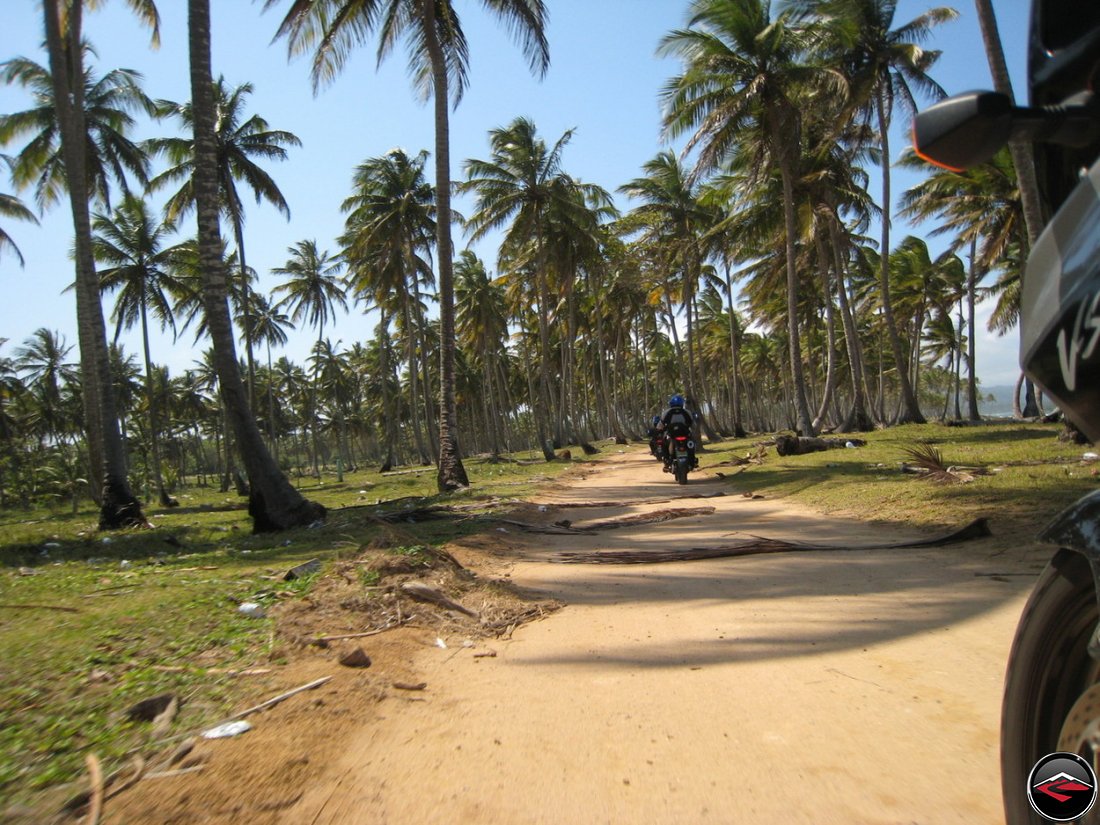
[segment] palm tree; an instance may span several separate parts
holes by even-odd
[[[132,113],[136,111],[152,112],[154,105],[141,88],[141,74],[129,69],[115,69],[98,78],[82,64],[83,81],[80,90],[84,103],[86,169],[87,189],[98,202],[109,209],[112,182],[125,193],[130,189],[126,174],[133,175],[142,186],[147,183],[148,157],[139,145],[130,140],[127,134],[136,125]],[[57,204],[69,186],[63,153],[58,109],[54,104],[54,88],[51,70],[25,57],[16,57],[0,64],[0,81],[21,86],[29,92],[34,102],[32,108],[0,116],[0,146],[25,135],[29,138],[23,149],[9,160],[13,183],[19,189],[33,187],[36,206],[44,211]],[[83,41],[79,61],[95,55],[94,49]]]
[[[578,182],[562,170],[562,153],[574,133],[569,129],[550,147],[538,136],[535,124],[527,118],[517,118],[510,125],[490,131],[491,158],[487,160],[468,159],[464,164],[467,180],[458,185],[458,191],[476,193],[475,211],[468,220],[470,239],[476,241],[490,232],[507,226],[498,264],[500,268],[532,272],[534,276],[534,299],[538,309],[539,349],[539,390],[537,399],[533,399],[539,441],[547,461],[555,456],[547,434],[547,423],[554,410],[549,370],[551,359],[550,326],[549,321],[553,308],[549,280],[553,247],[548,238],[553,222],[569,221],[576,226],[584,224],[589,203],[607,204],[607,195],[599,187]]]
[[[87,75],[83,66],[82,1],[43,0],[42,5],[50,70],[50,90],[74,226],[76,273],[76,296],[84,405],[92,474],[92,489],[100,504],[100,529],[146,524],[145,519],[127,481],[126,458],[116,412],[116,402],[111,382],[106,332],[91,240],[92,236],[89,203],[96,193],[106,201],[106,191],[98,184],[100,161],[88,142],[95,143],[96,113],[89,110]],[[108,166],[112,175],[122,176],[123,165]],[[116,132],[123,130],[126,123],[115,121]],[[42,197],[54,190],[45,188]]]
[[[253,318],[250,284],[244,244],[244,206],[238,182],[243,182],[254,196],[257,204],[266,201],[274,205],[289,221],[290,209],[275,181],[252,158],[281,161],[287,158],[286,148],[301,146],[299,138],[291,132],[270,129],[267,121],[258,115],[244,116],[245,100],[255,89],[247,82],[229,90],[223,77],[219,77],[214,86],[217,154],[217,175],[222,208],[233,229],[240,275],[244,339],[248,369],[249,401],[255,406],[254,385],[255,372],[251,330]],[[169,199],[165,206],[166,216],[174,222],[191,210],[195,203],[193,180],[195,163],[194,140],[189,137],[151,139],[144,143],[151,154],[164,154],[172,166],[150,181],[153,190],[178,182],[181,186]],[[176,117],[188,131],[194,131],[192,102],[178,103],[160,99],[157,103],[158,117]]]
[[[34,398],[39,425],[44,439],[49,440],[59,436],[63,428],[62,393],[63,387],[76,381],[77,375],[74,365],[66,360],[72,348],[60,333],[44,328],[40,328],[14,352],[14,366]]]
[[[500,402],[500,393],[496,390],[499,371],[499,355],[506,349],[507,327],[502,286],[491,279],[483,262],[470,250],[462,250],[455,267],[456,285],[456,328],[459,344],[472,355],[472,362],[480,365],[482,390],[480,396],[485,434],[489,441],[490,451],[495,458],[502,450],[504,442],[501,426],[504,406]]]
[[[147,202],[129,193],[112,215],[96,214],[93,221],[93,252],[97,261],[110,267],[100,272],[103,293],[119,291],[112,318],[115,323],[115,343],[123,329],[130,329],[137,323],[141,328],[145,369],[145,384],[148,401],[149,427],[154,482],[162,506],[172,506],[174,502],[165,489],[161,475],[159,436],[160,424],[153,385],[153,369],[149,339],[149,314],[153,315],[162,328],[176,328],[170,298],[180,290],[178,282],[171,273],[171,263],[181,246],[164,246],[165,239],[176,230],[168,220],[158,224],[150,215]]]
[[[688,371],[685,386],[690,404],[697,409],[702,389],[696,369],[696,347],[693,308],[703,273],[703,236],[718,220],[718,213],[703,202],[691,171],[683,166],[671,151],[664,151],[643,165],[644,175],[620,187],[620,191],[642,202],[632,213],[647,235],[661,241],[660,248],[664,251],[666,278],[664,287],[671,294],[676,284],[686,321]],[[710,440],[717,440],[704,419],[703,425]]]
[[[809,40],[786,13],[772,17],[770,0],[693,0],[687,28],[668,33],[660,44],[659,54],[678,56],[684,61],[684,72],[668,81],[661,94],[665,134],[673,138],[691,132],[686,150],[698,150],[696,176],[716,169],[739,144],[747,144],[761,175],[776,171],[781,178],[785,240],[788,350],[798,427],[806,435],[814,432],[807,397],[798,324],[799,287],[796,260],[795,188],[802,145],[800,105],[809,99],[808,94],[813,88],[839,98],[845,94],[844,82],[836,73],[806,62]]]
[[[440,456],[437,484],[441,492],[469,485],[457,441],[454,375],[455,346],[450,197],[451,191],[448,104],[460,100],[467,81],[468,47],[453,0],[293,0],[276,36],[287,37],[292,56],[313,49],[312,77],[315,88],[333,78],[343,67],[352,48],[365,42],[375,31],[379,32],[378,62],[382,61],[402,37],[409,43],[410,72],[421,99],[433,98],[435,119],[435,149],[437,208],[437,241],[440,296]],[[543,0],[482,0],[484,7],[501,19],[520,43],[534,71],[544,73],[550,61],[544,31],[546,12]],[[279,4],[281,0],[265,0],[265,9]]]
[[[345,469],[351,466],[348,459],[346,419],[351,397],[352,379],[346,352],[338,352],[339,340],[335,345],[327,338],[316,343],[309,360],[313,362],[315,381],[319,389],[323,391],[336,423],[337,435],[337,481],[343,482]]]
[[[879,280],[881,306],[900,385],[903,407],[898,423],[923,421],[916,395],[909,379],[890,292],[889,271],[891,189],[889,131],[894,109],[898,105],[909,117],[916,113],[914,89],[933,99],[943,98],[944,90],[927,74],[941,52],[920,48],[919,43],[928,37],[934,27],[957,17],[957,11],[946,7],[933,8],[896,29],[892,27],[898,0],[809,0],[801,4],[825,22],[831,41],[828,47],[831,56],[847,75],[852,90],[851,103],[854,110],[877,122],[882,182],[881,254]]]
[[[234,430],[250,484],[249,512],[256,532],[274,531],[311,523],[324,517],[325,507],[303,498],[282,473],[266,446],[249,406],[235,352],[233,329],[227,299],[227,272],[223,258],[219,224],[221,205],[217,172],[217,148],[214,90],[211,74],[209,0],[188,0],[190,68],[195,155],[194,186],[198,233],[198,246],[204,281],[204,302],[207,326],[211,337],[220,391]]]
[[[1003,274],[997,289],[1006,298],[990,323],[1003,333],[1015,327],[1019,306],[1019,278],[1022,267],[1022,250],[1027,248],[1027,232],[1023,206],[1013,163],[1007,150],[1002,150],[986,163],[970,169],[957,172],[931,166],[911,152],[904,154],[899,164],[904,168],[925,170],[929,177],[904,193],[900,200],[901,216],[922,219],[938,218],[943,222],[931,233],[952,235],[949,251],[972,250],[967,290],[968,358],[968,409],[971,420],[978,420],[975,339],[975,310],[978,285],[988,272],[1000,269]]]
[[[38,220],[32,211],[27,208],[16,196],[0,192],[0,216],[27,221],[37,224]],[[0,226],[0,250],[9,249],[18,259],[21,267],[25,265],[24,259],[18,247],[12,237]],[[0,156],[7,164],[11,167],[11,159],[5,156]]]
[[[434,283],[429,252],[436,239],[435,192],[423,174],[428,152],[422,151],[412,158],[402,150],[396,149],[381,157],[370,158],[356,168],[353,178],[353,194],[343,202],[342,210],[348,214],[340,241],[344,247],[342,256],[348,263],[348,282],[357,299],[366,300],[381,308],[387,317],[399,313],[406,332],[406,358],[411,394],[412,428],[422,464],[432,460],[424,444],[419,413],[420,393],[416,354],[422,343],[420,286],[431,287]],[[385,357],[388,353],[384,347],[380,353]]]
[[[283,346],[288,342],[287,330],[295,326],[288,316],[276,305],[261,294],[254,295],[253,320],[251,332],[253,345],[263,343],[266,348],[268,377],[267,386],[267,409],[266,416],[268,427],[268,437],[277,458],[278,448],[274,426],[276,417],[273,395],[274,390],[271,375],[273,370],[271,352],[272,345]]]
[[[287,249],[290,254],[285,266],[272,269],[273,274],[289,276],[289,281],[275,286],[272,293],[287,293],[276,307],[287,307],[294,322],[306,321],[318,330],[317,347],[321,347],[325,324],[330,319],[335,320],[335,304],[347,311],[347,302],[340,275],[345,263],[341,260],[332,258],[327,251],[320,251],[315,240],[304,240]],[[320,477],[317,408],[318,376],[315,369],[312,397],[313,467],[315,476]]]

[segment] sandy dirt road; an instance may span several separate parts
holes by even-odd
[[[745,499],[736,486],[703,471],[681,488],[647,454],[631,451],[604,462],[593,472],[546,499],[555,505],[725,492],[711,515],[587,536],[524,536],[511,572],[515,583],[566,602],[565,610],[516,631],[510,641],[492,643],[496,658],[476,658],[454,638],[446,649],[426,648],[417,665],[429,687],[420,701],[385,701],[380,718],[354,732],[341,754],[278,821],[340,825],[352,823],[877,823],[994,823],[1002,820],[998,772],[998,719],[1003,672],[1013,631],[1042,555],[1001,537],[942,548],[805,552],[649,565],[569,565],[552,562],[559,551],[696,546],[753,535],[855,545],[918,537],[913,531],[818,516],[779,501]],[[672,506],[667,503],[564,511],[575,522]]]

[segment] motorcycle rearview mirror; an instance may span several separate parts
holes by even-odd
[[[913,145],[918,156],[936,165],[954,171],[961,171],[987,161],[1012,138],[1046,142],[1077,147],[1086,146],[1100,136],[1100,109],[1091,91],[1067,99],[1061,104],[1038,108],[1016,107],[1007,96],[996,92],[975,91],[957,95],[940,102],[917,115],[913,124]]]
[[[986,91],[972,91],[950,97],[917,114],[913,124],[913,145],[917,154],[929,162],[953,171],[959,171],[987,161],[1006,143],[1011,135],[1013,106],[1007,95]]]

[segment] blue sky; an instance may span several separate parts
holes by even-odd
[[[522,115],[532,119],[548,143],[570,128],[576,131],[564,154],[565,170],[611,191],[640,174],[641,165],[662,149],[657,92],[679,67],[676,61],[654,57],[661,36],[684,23],[687,0],[548,0],[551,68],[542,82],[532,76],[519,49],[478,3],[457,2],[471,47],[470,87],[451,120],[452,178],[461,178],[464,159],[488,157],[488,132]],[[260,2],[212,0],[214,71],[232,85],[250,82],[256,87],[246,111],[264,116],[271,128],[290,130],[303,141],[286,162],[267,166],[288,200],[292,215],[289,222],[272,207],[249,202],[244,242],[249,263],[260,273],[259,287],[267,292],[280,280],[269,271],[286,263],[288,246],[310,238],[334,252],[343,221],[338,205],[347,195],[355,165],[398,146],[412,153],[433,147],[432,109],[415,101],[407,76],[404,53],[395,53],[376,70],[373,46],[356,53],[337,79],[314,96],[305,59],[288,62],[285,42],[271,43],[281,9],[262,14]],[[5,356],[41,326],[59,330],[75,346],[75,296],[62,291],[72,279],[70,218],[64,205],[43,216],[41,226],[4,221],[27,261],[23,269],[9,253],[0,257],[0,278],[5,298],[0,304],[0,337],[10,339],[0,352]],[[86,33],[98,53],[97,74],[123,66],[143,73],[145,90],[151,97],[184,100],[188,95],[185,3],[161,0],[163,46],[154,52],[122,2],[115,0],[87,18]],[[955,4],[960,18],[939,28],[926,46],[944,51],[933,75],[949,93],[992,86],[972,3]],[[39,3],[7,3],[0,35],[0,61],[21,54],[44,64]],[[994,0],[1017,97],[1024,91],[1027,3],[1022,0]],[[997,338],[982,330],[978,340],[978,374],[987,387],[1016,380],[1017,335]],[[175,343],[166,335],[154,342],[153,359],[178,374],[200,356],[188,331]],[[325,333],[346,346],[370,336],[377,318],[354,310]],[[0,87],[0,112],[26,109],[29,101],[19,89]],[[316,334],[306,329],[293,337],[285,352],[300,363]],[[894,25],[907,22],[933,4],[899,0]],[[899,115],[890,140],[895,159],[907,143],[908,124]],[[931,226],[915,230],[895,220],[893,244],[910,232],[926,235]],[[895,194],[916,181],[899,171],[894,177]],[[128,352],[141,352],[136,333],[122,338]],[[138,137],[147,137],[174,127],[149,124]],[[495,250],[487,246],[475,248],[493,268]],[[466,240],[456,231],[455,242],[460,249]],[[2,182],[0,191],[11,192],[10,181]]]

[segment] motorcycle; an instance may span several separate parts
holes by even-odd
[[[663,461],[664,439],[664,432],[656,432],[649,441],[651,454],[656,460]]]
[[[693,467],[693,462],[690,449],[694,446],[687,435],[672,435],[669,444],[668,456],[666,460],[665,472],[672,472],[678,484],[686,484],[688,474]]]
[[[1100,108],[1090,89],[1100,67],[1100,5],[1059,0],[1033,0],[1028,74],[1031,107],[1015,107],[1007,96],[989,92],[972,92],[952,97],[919,114],[914,123],[914,146],[921,157],[956,171],[984,162],[1011,138],[1033,143],[1040,188],[1054,215],[1029,254],[1021,295],[1021,367],[1092,442],[1100,438],[1100,139]],[[1006,671],[1001,724],[1001,777],[1006,819],[1010,825],[1036,822],[1029,783],[1033,770],[1046,755],[1064,751],[1080,755],[1100,773],[1100,494],[1097,490],[1068,508],[1040,533],[1040,540],[1057,548],[1033,590],[1019,621]],[[1100,821],[1100,811],[1093,809],[1087,821]]]

